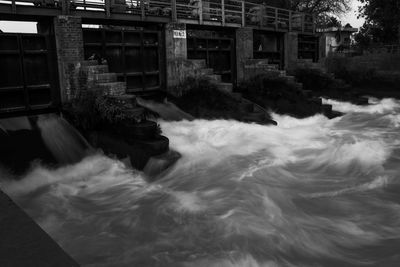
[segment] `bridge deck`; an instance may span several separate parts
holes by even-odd
[[[32,19],[45,16],[70,15],[80,16],[85,20],[107,20],[130,21],[153,22],[159,23],[178,22],[189,24],[217,26],[240,27],[250,27],[275,31],[294,31],[304,33],[315,33],[315,28],[314,17],[308,14],[262,5],[247,2],[239,0],[129,0],[20,0],[0,0],[0,13],[5,18],[14,18],[19,16],[27,18],[32,17]]]

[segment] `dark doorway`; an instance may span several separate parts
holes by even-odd
[[[59,99],[59,95],[55,52],[53,43],[48,35],[36,34],[14,33],[0,33],[0,113],[6,113],[42,110],[57,106]]]
[[[298,40],[298,51],[299,59],[312,59],[314,63],[318,61],[318,55],[319,41],[318,37],[311,35],[299,35]]]
[[[188,58],[191,59],[202,59],[206,60],[207,66],[214,69],[215,74],[221,75],[223,82],[229,83],[234,82],[235,72],[235,44],[233,35],[229,34],[224,34],[213,31],[189,30],[187,42]]]
[[[284,36],[282,33],[274,32],[261,31],[255,30],[253,34],[253,38],[254,42],[253,41],[254,48],[253,46],[254,59],[268,59],[268,63],[278,65],[281,70],[284,66]]]
[[[161,89],[161,58],[160,54],[161,40],[161,32],[156,30],[146,30],[142,28],[134,29],[111,29],[102,28],[98,29],[83,29],[85,57],[87,59],[94,54],[99,55],[107,60],[111,72],[117,73],[118,79],[127,83],[127,91],[132,93],[137,92],[155,90]]]

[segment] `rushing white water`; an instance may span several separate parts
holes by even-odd
[[[90,156],[77,164],[54,170],[36,166],[22,181],[3,180],[0,187],[13,197],[71,256],[84,266],[209,266],[213,267],[304,266],[398,266],[400,260],[400,102],[393,100],[381,100],[367,108],[333,101],[335,109],[349,113],[331,121],[321,115],[302,120],[285,116],[273,115],[279,126],[265,126],[228,121],[209,121],[201,120],[174,122],[160,122],[164,134],[170,138],[171,147],[182,154],[180,161],[156,182],[148,184],[141,173],[129,169],[120,162],[101,155]]]

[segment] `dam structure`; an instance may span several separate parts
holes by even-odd
[[[156,90],[166,91],[175,86],[196,70],[217,80],[221,88],[230,90],[237,84],[245,79],[248,65],[254,66],[254,60],[263,60],[275,68],[283,70],[299,58],[303,59],[318,60],[318,42],[313,15],[254,3],[250,1],[228,0],[191,1],[187,0],[148,0],[138,1],[100,0],[88,1],[26,0],[22,1],[6,0],[0,2],[0,15],[3,20],[37,22],[37,34],[7,33],[0,33],[1,73],[5,74],[0,79],[0,112],[4,114],[37,113],[49,109],[53,109],[69,99],[73,93],[88,87],[76,76],[76,69],[80,67],[80,63],[95,55],[106,60],[108,64],[108,71],[101,67],[90,67],[101,74],[116,73],[116,80],[108,75],[103,75],[103,82],[115,82],[111,86],[120,88],[129,94],[150,94]]]
[[[269,70],[284,72],[292,63],[300,59],[316,62],[318,58],[318,42],[314,15],[242,0],[72,0],[1,0],[0,5],[0,19],[7,21],[37,22],[37,33],[0,33],[0,149],[15,156],[1,156],[0,160],[17,168],[29,168],[32,159],[38,155],[55,166],[79,162],[92,148],[78,132],[59,116],[62,106],[83,92],[100,89],[103,94],[134,102],[131,111],[139,116],[145,111],[136,106],[136,96],[148,97],[158,92],[177,93],[172,89],[192,75],[205,76],[217,83],[219,89],[230,92],[240,83],[259,70]],[[79,266],[44,231],[7,196],[0,190],[0,229],[1,239],[8,242],[0,245],[0,266]],[[168,146],[168,140],[162,139],[162,153]],[[30,155],[31,149],[36,155]]]

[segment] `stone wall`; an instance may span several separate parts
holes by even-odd
[[[290,70],[295,62],[297,62],[298,58],[298,44],[299,42],[298,37],[298,33],[292,32],[290,32],[285,34],[284,42],[285,52],[285,69],[286,69]]]
[[[167,83],[167,88],[171,88],[179,84],[185,74],[186,76],[184,66],[186,65],[187,57],[187,45],[186,38],[174,38],[174,31],[177,30],[182,31],[186,31],[186,24],[178,23],[170,23],[165,25],[165,39],[166,51]]]
[[[253,59],[253,29],[251,28],[240,28],[236,30],[236,53],[237,75],[237,81],[238,83],[243,82],[246,78],[246,62],[251,59]]]
[[[59,76],[61,101],[64,102],[68,100],[71,96],[75,94],[75,91],[79,82],[76,75],[74,75],[79,67],[78,63],[84,60],[84,50],[81,18],[72,16],[59,16],[54,19],[54,29],[56,44],[56,48],[58,63]]]
[[[280,72],[277,68],[277,67],[268,63],[268,60],[264,59],[249,59],[244,63],[243,76],[244,80],[248,80],[258,75],[274,75],[278,76]]]

